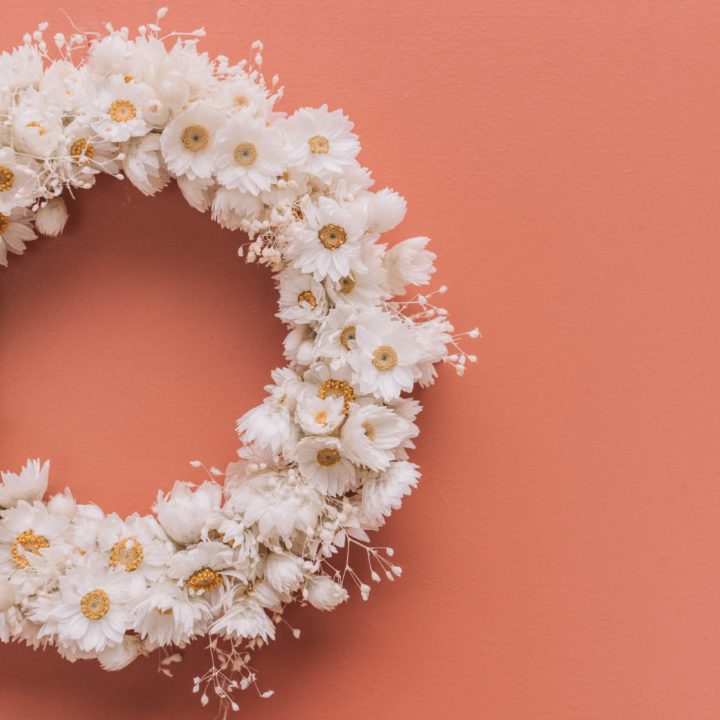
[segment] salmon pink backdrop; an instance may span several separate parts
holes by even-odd
[[[280,73],[287,88],[284,109],[326,102],[351,114],[364,143],[361,158],[379,181],[406,194],[411,212],[393,239],[428,233],[439,255],[438,281],[451,285],[446,302],[458,327],[482,326],[478,364],[463,381],[445,372],[436,390],[423,394],[422,436],[415,458],[425,473],[420,488],[382,534],[406,570],[402,581],[377,587],[367,605],[356,599],[332,614],[293,610],[304,631],[299,643],[286,635],[257,657],[262,683],[277,690],[271,701],[244,694],[245,719],[510,720],[714,720],[720,715],[720,339],[720,6],[708,1],[474,0],[191,2],[175,1],[165,27],[208,29],[207,49],[241,57],[256,37],[266,41],[266,70]],[[236,239],[187,206],[174,188],[148,200],[128,185],[107,179],[74,202],[64,238],[39,241],[0,275],[0,466],[16,467],[28,456],[51,457],[53,490],[70,484],[80,498],[123,513],[148,510],[157,489],[194,476],[186,461],[196,458],[222,466],[237,449],[232,422],[260,399],[270,369],[281,362],[282,327],[273,317],[275,297],[267,272],[235,259]],[[190,695],[191,678],[205,660],[201,647],[192,650],[172,681],[156,675],[156,659],[143,660],[117,675],[18,647],[2,646],[0,719],[211,720]],[[0,45],[8,49],[41,19],[67,30],[59,5],[85,30],[108,20],[133,27],[155,15],[153,2],[23,0],[2,18]]]

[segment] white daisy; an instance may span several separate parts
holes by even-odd
[[[323,398],[318,397],[315,387],[309,387],[299,395],[295,418],[305,432],[316,435],[325,435],[335,431],[341,424],[345,417],[345,407],[344,398],[332,395],[328,395]]]
[[[354,124],[339,110],[328,112],[327,105],[317,109],[305,108],[298,109],[284,124],[284,130],[287,136],[290,152],[290,163],[315,176],[324,182],[329,182],[334,178],[342,174],[345,169],[355,164],[355,159],[361,147],[358,138],[352,131]]]
[[[35,201],[39,190],[37,174],[31,162],[18,157],[11,148],[5,147],[0,149],[0,212],[9,215],[14,208],[21,207],[27,207]]]
[[[142,115],[143,105],[153,97],[152,89],[145,84],[133,80],[127,81],[122,75],[112,75],[98,88],[93,98],[94,109],[91,120],[91,126],[101,138],[115,142],[125,141],[133,137],[143,136],[150,131],[150,127]]]
[[[303,209],[305,217],[304,222],[299,226],[298,236],[288,248],[288,256],[293,260],[293,264],[304,273],[313,274],[318,281],[327,278],[333,281],[337,281],[354,271],[365,272],[367,268],[362,258],[362,245],[360,241],[366,229],[366,214],[364,206],[360,203],[338,203],[328,198],[321,197],[316,207],[308,205]]]
[[[17,105],[12,109],[11,116],[13,135],[13,145],[17,151],[41,158],[48,158],[54,155],[61,144],[63,137],[61,114],[58,108],[53,106],[46,94],[30,90],[25,92]]]
[[[368,236],[361,241],[361,251],[359,257],[360,262],[353,263],[348,274],[335,281],[326,278],[324,283],[330,298],[336,306],[347,305],[359,308],[378,305],[382,299],[388,297],[385,279],[386,272],[382,260],[386,247],[375,242],[375,236]]]
[[[335,437],[318,437],[305,437],[297,445],[296,458],[301,474],[308,484],[319,489],[322,493],[332,495],[341,495],[356,486],[357,478],[355,468],[349,459],[343,455],[342,447],[339,439]]]
[[[293,268],[288,268],[276,276],[276,282],[279,288],[279,311],[276,316],[287,324],[306,324],[319,321],[327,312],[327,297],[323,286],[310,275],[301,272]]]
[[[343,358],[355,348],[355,333],[358,314],[357,310],[351,305],[342,305],[331,310],[323,320],[318,330],[314,348],[314,355],[318,358],[338,359]]]
[[[224,121],[224,114],[205,103],[196,103],[188,107],[177,115],[166,127],[161,136],[161,149],[168,169],[175,175],[186,175],[191,179],[212,177],[214,170],[214,149],[217,133]]]
[[[272,112],[273,99],[269,97],[267,90],[258,83],[254,81],[245,73],[227,78],[216,85],[210,97],[217,106],[235,113],[261,118],[267,117]]]
[[[118,152],[118,144],[101,138],[86,122],[75,120],[65,128],[63,150],[57,162],[58,171],[61,176],[73,185],[85,188],[89,188],[94,184],[96,175],[100,173],[117,174],[120,168],[120,162],[117,158]]]
[[[203,528],[208,517],[220,508],[222,497],[222,489],[217,483],[207,481],[199,486],[194,486],[190,483],[176,482],[169,494],[165,495],[160,491],[153,508],[162,527],[172,540],[181,545],[187,545],[196,543],[200,540]]]
[[[214,541],[201,542],[190,549],[175,553],[170,560],[168,568],[168,576],[182,583],[192,597],[201,596],[213,604],[211,597],[217,602],[216,595],[211,595],[214,591],[224,589],[228,584],[229,579],[232,575],[233,555],[232,549],[223,543]]]
[[[0,212],[0,265],[7,267],[7,256],[8,252],[19,255],[23,254],[26,248],[26,243],[38,237],[32,228],[30,214],[23,208],[15,208],[7,214]]]
[[[31,503],[37,500],[41,500],[47,490],[50,463],[47,461],[41,465],[40,460],[28,460],[18,475],[8,471],[0,472],[0,477],[3,481],[0,485],[0,508],[9,508],[21,500]]]

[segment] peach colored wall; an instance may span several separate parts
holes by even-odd
[[[720,310],[720,6],[710,1],[529,0],[230,2],[176,1],[167,22],[188,30],[205,23],[210,51],[239,55],[258,36],[266,42],[266,66],[287,84],[285,108],[326,102],[351,114],[365,143],[361,159],[410,201],[410,215],[395,238],[429,233],[439,254],[439,279],[452,287],[446,301],[459,326],[482,325],[479,366],[462,381],[445,372],[437,389],[423,395],[426,408],[417,458],[425,473],[420,490],[382,533],[405,568],[405,578],[327,616],[310,610],[292,615],[305,629],[301,642],[285,638],[259,656],[258,668],[277,696],[266,702],[245,694],[245,719],[512,720],[715,720],[720,712],[720,399],[718,321]],[[174,190],[148,201],[126,186],[108,181],[73,205],[73,222],[63,239],[42,241],[0,277],[0,452],[3,468],[34,454],[52,457],[54,488],[70,483],[82,498],[122,512],[147,509],[157,488],[191,476],[184,461],[197,457],[220,465],[234,452],[233,418],[258,401],[270,367],[280,362],[281,327],[272,319],[274,296],[266,273],[233,261],[234,240],[184,204]],[[210,719],[188,695],[190,679],[204,657],[194,649],[173,682],[161,679],[151,659],[115,675],[16,647],[0,647],[0,720],[150,718],[160,720]],[[147,19],[155,3],[57,0],[82,28],[106,19],[133,26]],[[0,43],[7,48],[42,18],[65,30],[63,15],[49,0],[24,0],[0,23]]]

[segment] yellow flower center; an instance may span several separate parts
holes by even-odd
[[[29,561],[24,555],[22,551],[28,552],[36,555],[40,555],[40,550],[50,547],[49,540],[45,537],[34,533],[30,530],[26,530],[17,536],[13,542],[11,548],[11,556],[17,567],[21,569],[26,568],[30,565]]]
[[[340,397],[344,397],[344,412],[348,413],[350,403],[355,402],[355,394],[353,388],[345,381],[331,379],[323,382],[319,388],[318,395],[319,399],[325,399],[330,396]]]
[[[132,572],[138,569],[142,565],[144,558],[144,553],[142,544],[134,538],[124,538],[111,547],[109,562],[110,566],[114,568],[121,564],[127,572]]]
[[[317,301],[313,293],[309,290],[305,290],[298,295],[298,303],[304,302],[308,303],[314,310],[317,306]]]
[[[0,212],[0,235],[8,229],[10,222],[10,217]]]
[[[254,144],[247,142],[236,145],[234,152],[234,160],[240,165],[246,167],[254,164],[257,158],[257,150]]]
[[[340,337],[340,343],[342,347],[345,351],[350,351],[350,341],[355,340],[356,336],[356,325],[348,325],[342,330]]]
[[[373,354],[372,364],[381,371],[387,371],[392,369],[397,365],[398,359],[395,349],[389,346],[381,346],[376,348]]]
[[[244,108],[250,105],[249,101],[246,97],[242,96],[236,96],[233,100],[233,104],[235,108],[239,110]]]
[[[3,192],[9,190],[14,186],[15,178],[14,172],[10,169],[5,166],[0,166],[0,192]]]
[[[355,279],[351,276],[345,276],[339,279],[339,289],[342,294],[350,294],[354,290],[356,283]]]
[[[331,467],[338,463],[341,459],[339,451],[334,448],[323,448],[317,452],[316,458],[319,465],[323,467]]]
[[[190,125],[183,132],[181,140],[184,147],[191,152],[200,152],[208,147],[210,140],[210,135],[208,131],[204,126],[198,125]]]
[[[324,136],[320,135],[315,135],[308,140],[308,142],[310,149],[313,154],[327,154],[329,151],[330,144],[328,139]]]
[[[126,74],[124,77],[124,82],[127,84],[133,81],[134,77],[130,74]]]
[[[218,573],[210,568],[205,567],[193,573],[187,581],[187,585],[194,591],[200,593],[213,590],[219,587],[222,583],[222,578]]]
[[[74,161],[78,163],[93,159],[95,155],[95,150],[94,145],[90,143],[84,138],[79,138],[71,145],[70,154]]]
[[[315,417],[315,421],[318,425],[325,426],[327,423],[327,412],[323,410],[316,413]]]
[[[329,224],[324,226],[319,230],[318,235],[320,241],[325,248],[332,251],[337,249],[347,242],[347,234],[344,228],[338,225],[333,224]]]
[[[106,616],[109,611],[110,605],[110,598],[106,591],[100,589],[96,589],[89,592],[83,596],[80,602],[80,607],[82,612],[88,620],[96,621],[101,619]]]
[[[376,437],[376,431],[374,426],[370,422],[365,422],[362,426],[364,430],[366,435],[371,442],[374,442]]]
[[[126,99],[118,99],[111,104],[108,111],[112,120],[118,123],[128,122],[136,118],[137,114],[136,106],[130,101]]]

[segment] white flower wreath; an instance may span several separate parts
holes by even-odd
[[[55,646],[67,660],[97,658],[107,670],[119,669],[157,648],[164,652],[160,669],[166,674],[191,639],[208,634],[213,667],[194,682],[204,705],[211,690],[227,708],[238,709],[231,692],[256,684],[248,653],[274,638],[285,605],[295,600],[329,611],[348,597],[344,581],[352,581],[366,600],[371,588],[344,559],[338,570],[330,562],[340,548],[360,547],[373,581],[401,575],[390,548],[370,546],[367,532],[378,529],[416,484],[420,473],[407,457],[417,434],[418,402],[402,395],[434,381],[436,363],[451,363],[459,373],[475,358],[461,351],[445,312],[431,303],[432,293],[402,300],[407,285],[427,285],[434,268],[427,237],[411,238],[389,249],[378,240],[404,218],[406,202],[390,189],[372,193],[370,173],[355,160],[361,147],[351,122],[339,111],[303,108],[289,116],[273,109],[282,92],[275,77],[268,87],[260,71],[262,44],[253,44],[254,60],[231,65],[226,57],[210,58],[195,47],[202,32],[161,36],[157,22],[141,27],[132,39],[127,29],[53,36],[59,58],[50,58],[42,24],[21,46],[0,57],[0,264],[7,264],[8,252],[21,254],[37,234],[58,235],[68,219],[63,194],[91,187],[100,173],[126,178],[145,194],[152,195],[175,178],[187,202],[228,229],[244,231],[251,239],[239,254],[273,268],[279,291],[279,318],[290,328],[283,347],[289,366],[274,371],[266,400],[236,423],[243,447],[224,473],[212,467],[202,485],[178,482],[168,495],[159,492],[152,516],[105,514],[95,505],[77,503],[68,489],[44,501],[50,463],[30,460],[18,475],[4,471],[0,488],[0,641]]]

